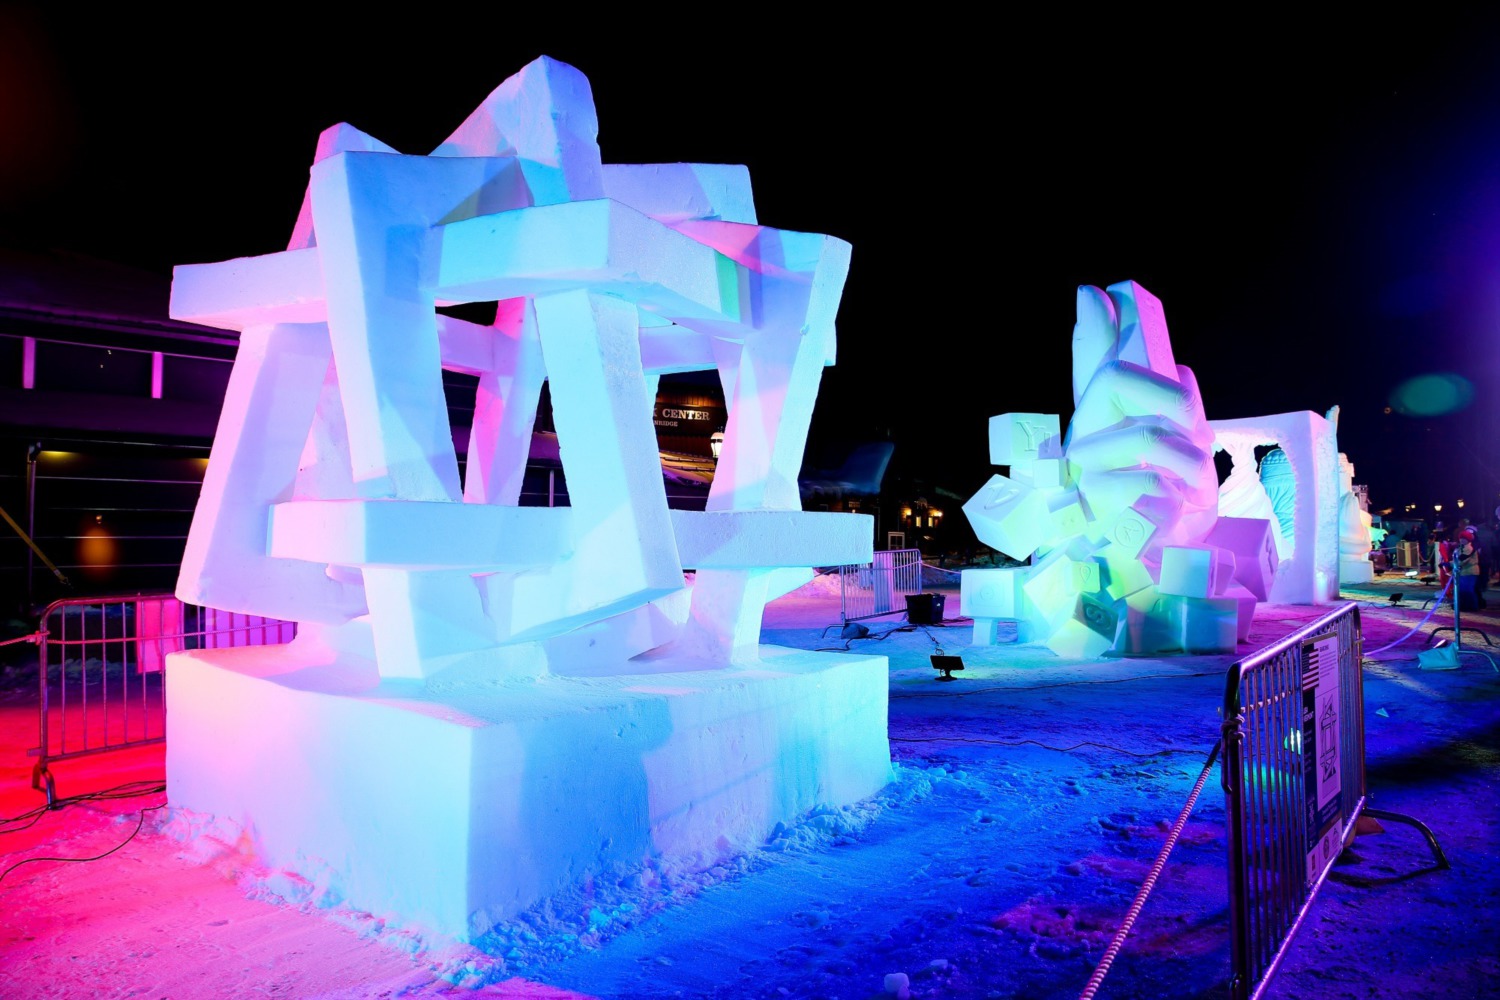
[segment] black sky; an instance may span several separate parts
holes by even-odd
[[[343,120],[408,153],[428,153],[502,80],[542,53],[575,65],[592,81],[605,162],[731,162],[748,164],[763,224],[840,236],[854,247],[839,320],[840,362],[825,375],[813,444],[892,435],[899,465],[967,496],[988,476],[984,421],[995,412],[1070,412],[1068,353],[1076,286],[1136,279],[1163,299],[1178,361],[1196,370],[1211,419],[1341,406],[1340,442],[1377,507],[1450,503],[1461,495],[1486,511],[1500,498],[1500,63],[1493,55],[1500,15],[1450,12],[1402,22],[1224,22],[1065,13],[1028,20],[944,10],[914,20],[851,10],[840,24],[814,28],[811,9],[716,8],[695,18],[634,11],[597,24],[583,8],[559,8],[528,19],[441,4],[360,13],[342,25],[293,11],[191,7],[192,16],[97,14],[60,5],[0,5],[0,235],[11,242],[47,244],[168,273],[170,266],[281,250],[297,213],[318,132]],[[1455,414],[1420,417],[1383,412],[1401,379],[1443,371],[1462,373],[1477,389],[1473,403]]]

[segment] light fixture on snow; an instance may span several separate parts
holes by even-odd
[[[961,657],[956,655],[935,653],[930,656],[933,668],[942,671],[942,675],[936,679],[940,681],[952,681],[957,679],[951,675],[953,671],[960,671],[965,669]]]

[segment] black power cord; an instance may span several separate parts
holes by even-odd
[[[0,834],[20,832],[36,824],[42,816],[68,805],[91,801],[104,801],[137,797],[165,792],[165,783],[131,782],[98,792],[86,793],[61,799],[50,805],[43,805],[18,816],[0,819]],[[47,856],[22,859],[0,871],[0,882],[16,869],[26,864],[38,862],[79,863],[99,860],[118,851],[132,841],[142,830],[147,813],[166,808],[166,803],[142,808],[135,828],[125,840],[103,853],[89,857],[57,857]]]

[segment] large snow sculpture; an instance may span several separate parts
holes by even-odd
[[[286,252],[176,269],[172,316],[241,331],[241,343],[177,588],[183,600],[299,621],[298,639],[284,648],[178,653],[169,669],[168,795],[176,808],[244,823],[269,864],[286,866],[363,907],[463,937],[598,869],[658,856],[710,857],[748,845],[811,808],[865,798],[889,779],[885,657],[811,654],[758,646],[763,605],[817,566],[870,560],[868,516],[802,512],[796,482],[821,369],[834,361],[835,318],[851,249],[840,239],[757,226],[747,169],[726,164],[604,165],[589,82],[575,68],[543,56],[503,83],[430,156],[406,156],[345,124],[321,136],[301,214]],[[729,409],[724,445],[706,512],[668,510],[650,410],[659,374],[716,369]],[[542,383],[547,381],[571,508],[519,507],[518,497]],[[477,399],[462,477],[445,406],[444,369],[478,377]],[[461,321],[440,306],[495,302],[493,324]]]
[[[1010,466],[1010,476],[996,475],[963,508],[980,539],[1015,559],[1031,559],[1030,566],[1001,570],[968,570],[963,575],[963,613],[975,618],[975,642],[992,641],[996,619],[1017,619],[1026,640],[1041,640],[1060,655],[1072,657],[1161,653],[1232,651],[1247,634],[1256,601],[1265,599],[1277,559],[1268,521],[1258,518],[1220,518],[1212,432],[1191,370],[1175,363],[1160,300],[1129,280],[1102,290],[1089,285],[1079,288],[1073,342],[1074,414],[1063,439],[1057,415],[1003,414],[990,420],[991,462]]]

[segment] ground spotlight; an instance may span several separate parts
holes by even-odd
[[[932,654],[930,658],[934,669],[942,671],[942,675],[936,679],[942,681],[952,681],[957,679],[951,675],[953,671],[960,671],[965,669],[961,657],[956,655],[942,654]]]

